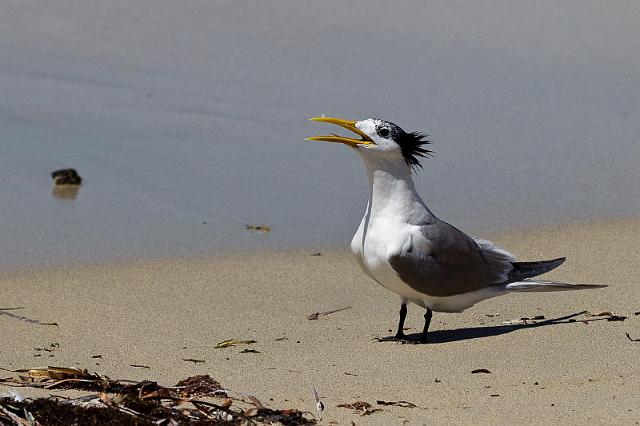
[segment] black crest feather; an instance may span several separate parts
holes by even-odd
[[[428,135],[421,132],[406,132],[397,125],[391,122],[375,118],[372,118],[376,125],[376,130],[379,136],[385,138],[390,137],[401,147],[401,151],[406,163],[411,170],[415,172],[422,168],[421,158],[432,156],[433,152],[424,146],[429,144]],[[388,134],[380,134],[383,130],[388,130]]]
[[[428,135],[418,132],[412,132],[408,133],[404,131],[400,131],[395,140],[400,146],[407,165],[414,171],[416,171],[422,167],[420,160],[425,157],[432,156],[433,152],[424,146],[430,144],[430,140],[427,140]]]

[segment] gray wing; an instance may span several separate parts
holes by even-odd
[[[479,290],[489,286],[506,282],[509,273],[513,268],[512,262],[514,258],[507,252],[496,247],[488,241],[477,241],[445,222],[437,220],[432,223],[421,225],[418,234],[414,236],[408,248],[390,255],[387,260],[389,264],[403,281],[418,292],[431,296],[443,297],[456,295]]]

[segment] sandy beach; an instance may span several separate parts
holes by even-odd
[[[235,392],[252,394],[266,405],[312,411],[323,423],[390,424],[512,423],[631,424],[639,421],[640,368],[638,362],[640,344],[626,337],[640,338],[640,303],[637,297],[637,266],[640,261],[640,219],[575,224],[489,236],[523,260],[568,256],[566,264],[547,276],[571,282],[606,283],[610,288],[591,291],[508,295],[481,303],[462,314],[435,314],[431,344],[412,345],[374,340],[391,334],[397,320],[398,298],[365,277],[346,250],[318,250],[240,253],[184,259],[164,259],[127,264],[91,265],[41,270],[14,270],[1,276],[2,308],[23,308],[9,312],[59,326],[40,325],[0,314],[0,368],[13,369],[50,365],[85,368],[116,379],[155,380],[167,386],[194,374],[209,374]],[[628,318],[622,322],[584,315],[536,326],[504,325],[505,321],[543,315],[545,319],[565,318],[584,311],[594,314],[609,311]],[[363,400],[380,410],[364,417],[337,405]],[[408,334],[421,331],[423,310],[409,306]],[[215,350],[216,343],[229,339],[253,339],[256,343]],[[317,415],[311,388],[317,387],[326,410]],[[376,401],[408,401],[419,408],[377,405]],[[310,314],[348,308],[337,312],[309,320]],[[43,391],[21,389],[25,395],[44,395]],[[471,373],[477,369],[487,369],[491,373]],[[182,359],[205,360],[196,364]],[[259,352],[242,353],[247,347]]]
[[[208,374],[237,395],[253,395],[269,407],[308,410],[325,424],[454,424],[630,424],[640,422],[640,322],[638,293],[640,176],[640,102],[640,2],[513,2],[495,1],[427,2],[411,0],[390,4],[378,1],[267,2],[140,0],[67,0],[63,2],[4,2],[0,22],[0,267],[0,380],[15,375],[11,370],[41,366],[80,367],[114,379],[155,381],[168,386],[195,374]],[[493,240],[526,261],[568,256],[568,261],[548,277],[570,282],[609,284],[608,289],[562,293],[514,294],[484,302],[461,314],[435,314],[430,344],[412,345],[376,341],[395,332],[399,308],[398,297],[368,280],[346,249],[365,209],[369,190],[360,160],[343,146],[303,141],[328,129],[307,119],[323,114],[357,120],[373,116],[394,122],[407,131],[427,132],[434,154],[414,176],[416,189],[435,214],[474,236]],[[69,196],[52,189],[52,171],[75,168],[84,183]],[[409,334],[421,332],[424,310],[409,306]],[[364,416],[338,405],[365,400],[377,411]],[[226,339],[255,340],[254,344],[215,349]],[[326,408],[319,414],[311,392],[316,387]],[[28,397],[55,393],[21,388]],[[266,224],[272,232],[249,232]],[[607,311],[626,320],[608,321]],[[545,318],[513,325],[522,318]]]

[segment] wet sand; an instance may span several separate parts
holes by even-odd
[[[293,251],[248,253],[185,259],[168,259],[132,264],[91,265],[36,271],[14,271],[1,277],[2,308],[23,307],[9,312],[44,322],[57,322],[58,326],[39,325],[0,314],[0,367],[11,369],[49,365],[85,368],[116,379],[155,380],[167,386],[194,374],[209,374],[234,391],[252,394],[267,405],[315,411],[311,388],[317,387],[326,408],[321,415],[323,422],[382,424],[410,420],[410,424],[489,423],[632,423],[639,420],[640,368],[638,362],[639,343],[630,341],[624,333],[640,339],[637,265],[640,261],[640,219],[579,224],[493,236],[494,241],[510,249],[518,258],[532,260],[567,255],[567,263],[548,277],[573,282],[606,283],[610,288],[590,291],[509,295],[480,303],[462,314],[434,314],[431,344],[413,345],[375,341],[376,337],[390,336],[397,322],[398,298],[365,277],[346,250]],[[578,315],[573,319],[534,327],[504,326],[503,321],[542,315],[547,319],[566,317],[584,311],[599,313],[607,310],[629,317],[623,322]],[[364,400],[383,410],[363,417],[336,405]],[[422,309],[409,306],[408,334],[421,331]],[[232,338],[257,340],[253,345],[214,350],[216,343]],[[375,401],[409,401],[420,408],[378,406]],[[308,315],[346,307],[350,308],[309,321]],[[22,390],[27,395],[41,395],[42,391]],[[188,357],[206,361],[201,363],[182,361]],[[260,353],[240,353],[248,347]],[[471,373],[484,368],[492,373]]]
[[[640,2],[596,2],[577,8],[568,2],[402,1],[389,8],[386,2],[328,0],[300,5],[289,0],[265,2],[144,0],[68,0],[61,2],[4,2],[0,19],[0,94],[0,266],[44,264],[54,266],[69,259],[86,262],[187,256],[219,249],[285,249],[303,246],[339,246],[357,227],[367,204],[367,180],[360,159],[346,147],[305,141],[307,137],[337,130],[307,119],[321,114],[359,120],[372,116],[395,122],[405,130],[429,133],[434,155],[415,176],[416,187],[434,213],[467,230],[501,230],[506,226],[523,226],[636,216],[640,202],[640,147],[638,143],[640,108]],[[50,172],[69,167],[76,169],[84,181],[75,199],[52,195]],[[269,224],[274,231],[266,238],[246,232],[245,225]]]

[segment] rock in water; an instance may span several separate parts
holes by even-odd
[[[69,168],[71,169],[63,169],[55,171],[51,173],[54,185],[81,185],[82,179],[79,175],[75,169]]]
[[[63,169],[52,172],[51,174],[53,181],[53,194],[55,198],[76,199],[82,180],[76,170],[71,168],[69,169]]]

